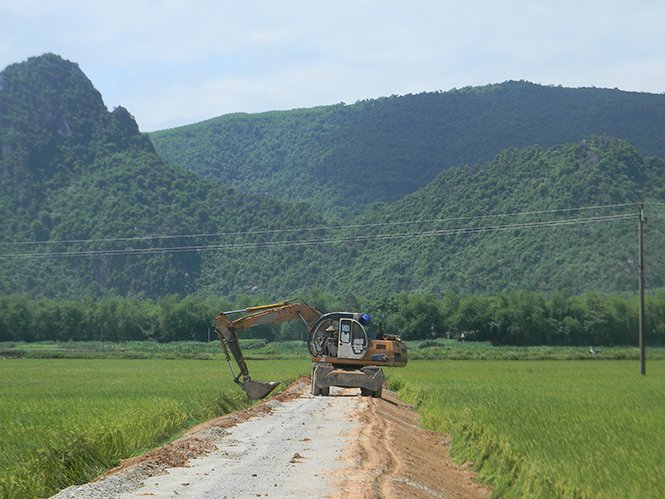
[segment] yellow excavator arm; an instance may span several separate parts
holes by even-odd
[[[257,399],[264,398],[278,386],[277,382],[269,383],[252,380],[243,356],[236,331],[246,328],[291,320],[302,320],[309,328],[322,314],[317,309],[301,303],[287,302],[278,303],[219,313],[215,320],[215,330],[219,338],[230,366],[235,382],[252,398]],[[229,354],[229,349],[237,363],[240,373],[236,376]],[[232,321],[227,317],[239,313],[245,313],[249,314]]]

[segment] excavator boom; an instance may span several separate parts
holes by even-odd
[[[215,320],[215,330],[219,338],[230,366],[235,381],[247,394],[250,398],[257,399],[264,398],[274,390],[279,384],[278,382],[264,382],[252,380],[243,356],[236,331],[250,327],[291,320],[301,319],[309,326],[322,314],[312,307],[298,303],[286,302],[273,304],[220,313]],[[236,376],[229,354],[229,349],[235,360],[241,373]],[[231,322],[227,316],[238,313],[250,313]]]

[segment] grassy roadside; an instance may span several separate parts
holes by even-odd
[[[225,362],[194,362],[186,360],[50,359],[17,359],[0,362],[0,498],[18,498],[47,497],[70,485],[85,483],[117,464],[119,460],[141,454],[178,436],[182,431],[208,419],[248,407],[254,403],[232,381]],[[309,371],[312,363],[295,360],[291,362],[254,362],[250,367],[254,379],[283,382],[282,387]]]
[[[425,428],[453,434],[452,456],[460,462],[473,462],[481,480],[496,488],[492,498],[646,498],[665,497],[661,463],[665,461],[665,432],[662,426],[665,414],[662,396],[665,385],[665,361],[659,360],[647,363],[647,376],[640,376],[638,362],[596,361],[452,362],[431,361],[413,362],[404,370],[390,371],[389,384],[402,400],[415,404]]]

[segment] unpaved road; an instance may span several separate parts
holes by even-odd
[[[69,487],[54,497],[58,499],[145,498],[331,498],[335,499],[378,498],[463,498],[476,499],[489,497],[491,489],[475,482],[469,465],[458,466],[447,456],[450,437],[418,428],[416,413],[384,389],[383,399],[360,397],[357,390],[332,390],[330,397],[314,397],[309,394],[309,379],[305,377],[281,393],[247,410],[211,420],[188,431],[183,438],[142,456],[128,460],[90,484]]]

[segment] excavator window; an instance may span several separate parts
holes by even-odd
[[[337,357],[337,351],[338,333],[339,321],[330,319],[321,322],[311,336],[310,343],[310,353],[315,356]]]
[[[350,321],[343,321],[341,327],[340,337],[339,341],[343,344],[347,344],[351,343],[351,333],[352,325]]]
[[[359,322],[351,319],[341,319],[340,324],[339,351],[337,357],[347,359],[357,359],[363,356],[368,347],[368,338],[363,328]]]

